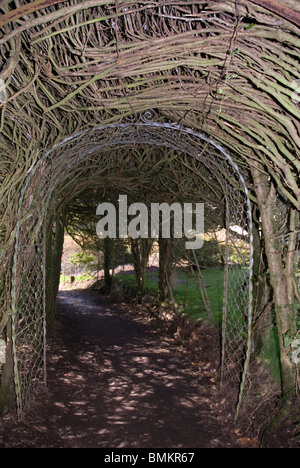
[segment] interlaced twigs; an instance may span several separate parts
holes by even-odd
[[[0,203],[1,221],[0,280],[10,292],[9,280],[18,226],[27,226],[21,233],[22,242],[21,265],[33,266],[32,284],[37,284],[40,264],[32,258],[34,251],[26,248],[26,235],[36,247],[46,197],[48,205],[63,207],[76,190],[84,190],[89,183],[102,183],[125,190],[137,197],[147,191],[157,200],[162,192],[167,200],[195,198],[198,187],[205,201],[222,211],[224,207],[224,196],[216,178],[220,177],[226,187],[231,187],[230,200],[236,200],[233,193],[241,188],[238,180],[220,165],[206,167],[209,149],[211,161],[218,160],[216,148],[212,151],[211,140],[228,151],[240,171],[246,175],[257,161],[276,185],[278,193],[297,211],[300,207],[299,112],[299,31],[296,20],[281,14],[285,9],[273,0],[247,2],[234,0],[214,1],[158,0],[154,2],[127,0],[114,0],[58,2],[54,0],[29,2],[21,0],[14,11],[12,1],[1,5],[0,34],[0,65],[1,69],[0,104]],[[154,108],[157,113],[156,126],[134,128],[134,138],[125,132],[114,147],[115,154],[109,150],[110,142],[115,140],[116,129],[124,120]],[[174,122],[206,136],[196,148],[190,134],[182,135],[182,142],[173,139],[175,134],[159,132],[158,124],[163,122],[170,126]],[[231,248],[238,260],[247,257],[240,237],[231,237]],[[26,204],[19,209],[20,192],[31,176],[31,192],[27,193]],[[2,310],[10,309],[9,295],[0,292]],[[33,315],[26,327],[34,336],[38,322]],[[246,299],[243,295],[239,298],[227,296],[237,307],[245,304]],[[146,139],[157,151],[139,150]],[[175,151],[194,155],[193,160],[178,155]],[[249,184],[249,197],[256,202],[253,187]],[[17,273],[19,283],[27,280],[19,269]],[[163,146],[174,149],[173,155],[160,150]],[[96,129],[111,124],[104,135]],[[243,275],[241,271],[237,277],[243,287]],[[37,179],[44,181],[45,187],[38,187]],[[243,225],[245,219],[237,218],[235,223]],[[122,153],[125,144],[132,149]],[[291,279],[289,289],[296,289]],[[57,150],[48,153],[55,144]],[[44,158],[45,166],[39,165]]]

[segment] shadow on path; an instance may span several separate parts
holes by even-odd
[[[169,343],[148,324],[125,315],[115,307],[105,304],[95,291],[60,291],[58,301],[59,317],[54,335],[50,342],[48,354],[48,394],[38,396],[28,420],[14,429],[15,446],[29,447],[142,448],[189,448],[212,447],[240,447],[237,434],[227,427],[216,399],[217,389],[214,380],[214,370],[196,378],[191,369],[192,365],[185,354]],[[13,446],[9,441],[10,436],[7,432],[0,447]]]

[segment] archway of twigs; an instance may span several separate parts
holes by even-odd
[[[193,201],[206,203],[206,221],[216,229],[225,226],[227,251],[224,285],[223,330],[222,372],[225,378],[234,380],[238,386],[242,382],[240,397],[241,402],[250,357],[253,314],[252,274],[253,263],[252,209],[245,177],[232,158],[221,146],[205,136],[173,123],[159,122],[155,111],[149,110],[145,113],[125,119],[125,123],[102,126],[77,133],[56,145],[44,155],[28,173],[19,202],[15,249],[12,270],[12,335],[15,370],[15,382],[19,416],[21,418],[29,397],[41,379],[46,379],[46,333],[47,309],[53,309],[55,297],[48,296],[52,279],[46,274],[53,243],[53,227],[58,215],[73,198],[93,187],[112,188],[116,195],[126,193],[134,200],[157,201]],[[231,266],[229,259],[229,255],[235,255],[240,260]],[[230,230],[237,226],[244,232],[241,236]],[[239,303],[236,295],[237,287],[239,291]],[[35,301],[31,301],[34,293]]]
[[[172,1],[136,2],[132,0],[74,1],[48,1],[46,6],[38,0],[30,3],[8,1],[0,7],[3,14],[0,20],[1,73],[0,78],[0,146],[1,150],[0,225],[1,251],[0,289],[1,297],[0,333],[5,338],[12,332],[12,346],[14,357],[14,384],[20,413],[31,392],[27,369],[35,368],[37,381],[44,372],[44,341],[36,349],[36,336],[45,336],[47,235],[57,209],[86,187],[99,185],[99,177],[108,185],[135,195],[147,192],[151,178],[156,177],[156,193],[164,191],[170,202],[179,196],[182,201],[194,198],[199,183],[205,201],[227,214],[227,228],[233,221],[251,236],[252,208],[262,226],[277,311],[281,347],[285,391],[291,387],[290,344],[296,332],[296,313],[293,308],[293,325],[285,319],[299,299],[297,268],[297,237],[300,202],[299,162],[299,5],[293,0],[280,3],[276,0]],[[241,362],[245,371],[249,357],[252,317],[250,279],[242,302],[248,304],[247,330],[241,331],[238,342],[247,343]],[[155,121],[136,121],[150,109],[156,109]],[[246,262],[251,276],[251,240]],[[28,338],[22,342],[23,329],[35,348],[28,351]],[[284,279],[284,294],[276,289]],[[35,298],[33,309],[28,301],[28,294]],[[274,215],[281,225],[274,227]],[[224,325],[223,339],[229,336]],[[140,173],[142,183],[135,183]]]

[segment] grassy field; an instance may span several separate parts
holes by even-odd
[[[72,276],[74,277],[74,282],[81,282],[91,280],[91,279],[95,279],[95,277],[87,273],[86,274],[76,275]],[[60,278],[60,283],[70,283],[71,281],[71,276],[69,275],[62,275],[61,273]]]
[[[187,273],[183,271],[177,271],[174,282],[173,291],[174,299],[178,310],[192,320],[203,318],[207,319],[207,312],[202,300],[197,280],[192,273]],[[224,273],[220,270],[208,269],[203,271],[204,280],[206,285],[208,297],[215,321],[219,325],[221,324],[223,296],[223,283]],[[134,296],[136,285],[134,274],[128,274],[124,275],[120,274],[114,277],[114,280],[123,284],[127,293]],[[146,288],[146,292],[156,294],[158,287],[158,272],[147,272],[145,284]]]

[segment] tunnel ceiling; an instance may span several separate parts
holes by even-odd
[[[109,199],[117,203],[119,194],[127,194],[129,202],[142,201],[147,204],[164,201],[170,203],[199,201],[207,203],[207,215],[212,225],[222,225],[225,208],[225,185],[235,186],[240,190],[240,182],[237,174],[231,179],[228,168],[230,164],[225,151],[204,136],[188,129],[188,133],[176,125],[157,122],[157,113],[148,111],[140,116],[130,117],[125,123],[96,127],[89,131],[77,134],[63,141],[46,154],[40,166],[40,180],[47,173],[51,173],[52,183],[48,184],[48,192],[52,192],[52,205],[62,207],[76,200],[75,206],[79,208],[80,198],[86,206],[88,200],[94,211],[100,200]],[[75,216],[73,205],[72,211]]]
[[[13,232],[18,206],[16,199],[25,180],[48,151],[54,163],[56,153],[53,149],[68,137],[100,126],[121,124],[129,118],[155,108],[157,121],[171,123],[202,133],[228,151],[247,178],[253,166],[257,166],[275,181],[278,191],[291,203],[300,209],[299,167],[299,114],[300,74],[299,55],[300,10],[298,1],[255,0],[187,1],[154,0],[149,2],[127,0],[79,1],[37,1],[28,3],[22,1],[2,2],[0,24],[0,110],[1,114],[0,207],[4,240]],[[149,171],[143,163],[146,153],[167,169],[168,190],[174,191],[174,172],[182,170],[182,176],[178,175],[178,185],[183,188],[185,175],[182,156],[170,155],[170,149],[153,150],[150,145],[137,149],[138,137],[132,150],[113,147],[104,150],[90,144],[88,156],[83,162],[86,178],[76,187],[81,190],[92,185],[95,160],[101,160],[102,169],[97,169],[97,176],[104,170],[107,158],[118,157],[107,178],[119,177],[120,187],[128,186],[128,179],[140,192],[150,185]],[[68,181],[79,177],[80,167],[64,165],[61,157],[61,172],[46,175],[60,179],[60,191],[70,189],[68,196],[74,195]],[[216,158],[209,144],[204,152],[206,158]],[[214,191],[214,184],[202,193],[208,198]],[[209,183],[208,169],[203,169],[201,177]],[[132,182],[138,171],[140,175],[139,185]],[[123,169],[129,160],[134,161],[134,167]],[[79,145],[72,150],[81,153],[85,149]],[[215,190],[214,202],[218,203],[219,189]],[[122,186],[120,172],[128,178]]]
[[[113,202],[114,207],[118,205],[120,194],[127,195],[128,205],[137,201],[145,204],[150,208],[150,203],[168,203],[205,202],[206,225],[208,229],[216,229],[224,226],[225,199],[224,190],[219,182],[210,169],[185,153],[169,149],[144,145],[139,145],[135,147],[121,147],[113,152],[109,150],[100,154],[102,163],[100,166],[98,155],[93,154],[94,164],[87,164],[78,165],[75,173],[62,182],[65,189],[61,192],[57,189],[53,197],[54,206],[67,206],[66,226],[70,225],[72,231],[82,235],[84,222],[92,225],[91,230],[95,236],[96,208],[101,201]],[[88,187],[85,180],[89,182]]]

